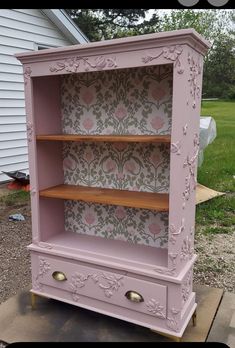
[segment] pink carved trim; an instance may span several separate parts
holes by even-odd
[[[182,142],[178,141],[175,143],[171,143],[171,152],[177,154],[175,155],[180,155],[181,153],[181,143]]]
[[[26,67],[24,71],[24,82],[26,86],[27,84],[27,83],[30,78],[32,71],[30,67]]]
[[[191,291],[192,281],[193,273],[191,269],[188,273],[188,274],[185,280],[182,284],[181,290],[182,300],[182,305],[184,305],[184,304],[188,299]]]
[[[183,166],[184,168],[187,167],[189,171],[189,172],[185,179],[185,189],[183,193],[183,200],[184,200],[183,204],[183,208],[185,208],[186,199],[187,201],[190,197],[191,189],[191,181],[192,183],[192,189],[195,190],[196,190],[197,181],[196,178],[195,174],[196,170],[196,164],[198,156],[199,150],[199,135],[196,133],[195,132],[193,143],[194,141],[194,148],[193,155],[190,159],[189,154],[187,157],[185,161]]]
[[[160,53],[156,55],[148,54],[141,58],[144,63],[148,63],[152,61],[153,60],[157,59],[161,56],[163,55],[164,58],[173,62],[174,62],[174,67],[177,68],[177,72],[181,75],[184,71],[180,59],[180,55],[182,54],[183,50],[182,46],[178,45],[173,46],[165,47],[164,47]]]
[[[154,299],[150,299],[146,304],[146,305],[148,308],[147,310],[152,313],[157,317],[162,319],[166,318],[165,314],[163,313],[164,309],[164,306],[161,306],[159,302]]]
[[[187,133],[188,128],[188,124],[186,123],[183,128],[183,135],[186,135]]]
[[[199,99],[200,97],[200,93],[201,89],[198,81],[197,80],[198,76],[200,75],[202,71],[202,67],[200,63],[198,61],[196,64],[195,59],[189,52],[188,54],[188,61],[190,68],[190,76],[188,80],[189,81],[190,89],[190,93],[193,99],[192,106],[194,108],[196,108],[196,99]]]
[[[72,296],[75,302],[79,300],[79,289],[85,286],[85,282],[90,278],[94,281],[95,284],[98,283],[98,285],[103,291],[104,289],[104,295],[109,298],[113,295],[113,292],[118,291],[118,290],[123,284],[122,280],[123,276],[108,275],[104,273],[100,275],[96,274],[89,274],[85,275],[81,273],[74,273],[76,274],[72,276],[72,280],[69,286],[72,291]],[[104,282],[101,282],[103,278]]]
[[[170,236],[169,241],[174,245],[176,241],[177,238],[176,237],[178,236],[184,231],[185,227],[185,220],[186,219],[182,218],[181,223],[181,225],[179,229],[176,228],[175,225],[171,224],[169,228]]]
[[[39,256],[39,263],[38,274],[33,279],[33,288],[36,290],[43,291],[43,284],[41,284],[40,279],[44,277],[44,275],[48,273],[50,269],[50,265],[49,262],[45,261],[47,260]]]
[[[33,128],[33,124],[29,122],[26,124],[26,129],[28,142],[32,142],[33,138],[34,130]]]
[[[180,312],[181,311],[177,310],[173,307],[170,311],[171,311],[172,315],[173,316],[167,317],[167,321],[166,322],[168,327],[174,331],[176,332],[179,331],[178,315]]]
[[[192,240],[187,236],[183,241],[183,243],[181,249],[180,259],[183,260],[189,260],[193,257],[193,253]]]
[[[72,72],[77,72],[81,64],[85,67],[85,71],[89,71],[90,69],[91,68],[97,70],[102,70],[107,67],[112,68],[117,68],[116,57],[109,57],[99,56],[95,58],[95,62],[91,63],[93,62],[87,57],[76,56],[74,57],[65,59],[56,63],[56,65],[51,66],[50,69],[51,72],[57,72],[61,71]]]
[[[74,273],[76,274],[72,276],[72,280],[69,286],[72,291],[72,297],[75,302],[77,302],[79,299],[79,294],[78,296],[79,290],[77,289],[84,287],[85,285],[85,281],[87,281],[89,279],[90,275],[85,275],[81,273]]]

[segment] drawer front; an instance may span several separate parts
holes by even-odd
[[[70,299],[79,303],[79,295],[81,295],[93,298],[154,316],[161,319],[166,319],[166,305],[167,287],[165,286],[139,279],[134,278],[118,273],[81,265],[77,262],[69,261],[62,258],[52,257],[45,255],[40,256],[36,255],[32,255],[33,289],[39,291],[43,291],[43,284],[56,288],[67,291],[72,294]]]

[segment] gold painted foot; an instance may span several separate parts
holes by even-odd
[[[31,293],[31,306],[33,310],[36,309],[36,297],[37,295],[33,293]]]
[[[192,316],[193,327],[194,326],[198,325],[197,324],[197,312],[196,309]]]
[[[155,333],[156,333],[172,340],[173,341],[177,342],[181,342],[181,337],[179,337],[168,334],[161,332],[151,329],[150,330]]]

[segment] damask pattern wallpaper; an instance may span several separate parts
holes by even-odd
[[[146,134],[150,135],[163,134],[170,134],[171,128],[172,89],[172,64],[160,66],[127,69],[67,75],[62,78],[62,129],[65,134]],[[63,146],[63,156],[64,176],[66,184],[111,188],[138,191],[165,193],[169,192],[169,172],[170,148],[168,144],[149,143],[122,143],[66,142]],[[65,201],[65,212],[66,230],[130,242],[163,248],[167,248],[168,220],[168,214],[147,210],[71,201]]]
[[[62,110],[63,132],[67,134],[147,134],[151,135],[162,134],[169,134],[171,129],[172,95],[172,80],[173,72],[171,64],[158,66],[93,72],[91,73],[71,74],[63,76],[62,81],[62,101],[61,106]]]
[[[82,202],[73,201],[65,201],[65,225],[66,231],[73,231],[73,232],[120,240],[126,241],[130,243],[135,243],[158,247],[167,248],[168,215],[168,213],[160,213],[153,211],[141,209],[129,208],[118,206],[98,204],[90,204]]]
[[[63,155],[63,162],[65,182],[67,184],[95,187],[111,188],[135,191],[155,192],[168,193],[169,185],[169,155],[170,148],[168,144],[161,144],[155,143],[151,144],[139,143],[98,143],[88,142],[84,143],[76,142],[68,142],[64,144]]]

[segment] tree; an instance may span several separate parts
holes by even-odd
[[[68,13],[78,26],[87,36],[92,41],[98,41],[104,39],[108,39],[149,33],[159,31],[160,25],[160,21],[157,14],[153,13],[149,19],[145,19],[149,9],[77,9],[66,9]]]

